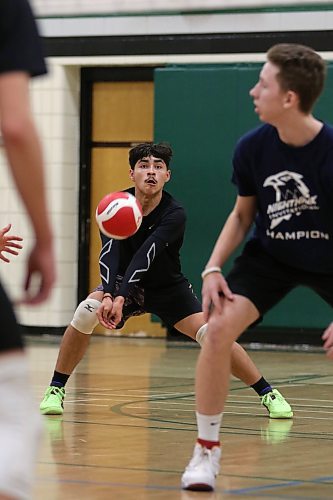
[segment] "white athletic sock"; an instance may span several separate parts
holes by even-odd
[[[14,498],[27,500],[32,498],[32,491],[36,458],[41,430],[41,420],[38,410],[38,406],[30,390],[30,383],[26,356],[24,354],[2,353],[0,357],[0,476],[0,492]]]
[[[197,422],[198,430],[198,438],[207,441],[211,441],[215,442],[219,441],[219,433],[223,415],[222,413],[215,415],[203,415],[197,412],[196,413]]]

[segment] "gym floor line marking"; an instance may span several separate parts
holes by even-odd
[[[325,485],[326,483],[330,484],[333,479],[333,477],[325,477],[321,478],[315,478],[311,480],[296,480],[279,483],[274,483],[265,485],[246,488],[242,488],[235,490],[225,490],[225,493],[236,494],[258,493],[263,491],[272,489],[292,487],[309,484],[321,484]]]

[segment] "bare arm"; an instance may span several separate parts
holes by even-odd
[[[225,263],[234,250],[242,243],[253,223],[257,210],[256,197],[252,196],[246,197],[237,196],[235,205],[226,222],[218,238],[211,255],[205,268],[218,267],[222,268]],[[206,321],[208,320],[210,304],[214,304],[218,311],[221,311],[220,291],[228,300],[233,300],[233,296],[222,274],[218,273],[211,273],[204,278],[202,290],[203,305],[203,309]]]
[[[13,72],[0,75],[0,106],[1,128],[9,164],[17,187],[29,215],[35,233],[36,241],[28,260],[25,288],[27,294],[23,302],[32,303],[39,303],[48,297],[55,278],[55,271],[52,240],[52,233],[47,212],[47,206],[45,198],[45,187],[41,146],[31,112],[29,98],[29,76],[22,72]],[[36,273],[40,279],[39,289],[34,296],[28,296],[31,283],[31,278]]]

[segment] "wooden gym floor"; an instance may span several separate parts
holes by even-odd
[[[180,476],[191,455],[196,436],[194,409],[194,371],[198,348],[193,344],[176,342],[169,344],[164,339],[125,339],[102,337],[93,337],[88,353],[68,382],[64,416],[43,416],[45,430],[38,461],[34,500],[98,500],[102,499],[139,500],[177,500],[286,499],[333,499],[333,366],[321,352],[273,352],[255,351],[250,354],[266,378],[280,390],[293,406],[294,420],[270,420],[253,390],[245,387],[240,381],[232,378],[221,437],[223,444],[222,470],[217,480],[216,493],[185,492],[180,489]],[[46,340],[29,339],[28,346],[34,390],[38,404],[50,379],[58,352],[59,338]]]

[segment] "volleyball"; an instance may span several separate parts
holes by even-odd
[[[142,222],[142,209],[140,204],[136,198],[131,194],[127,192],[114,192],[108,194],[101,199],[96,208],[96,222],[101,232],[106,236],[110,238],[120,240],[125,239],[133,235],[139,228]]]

